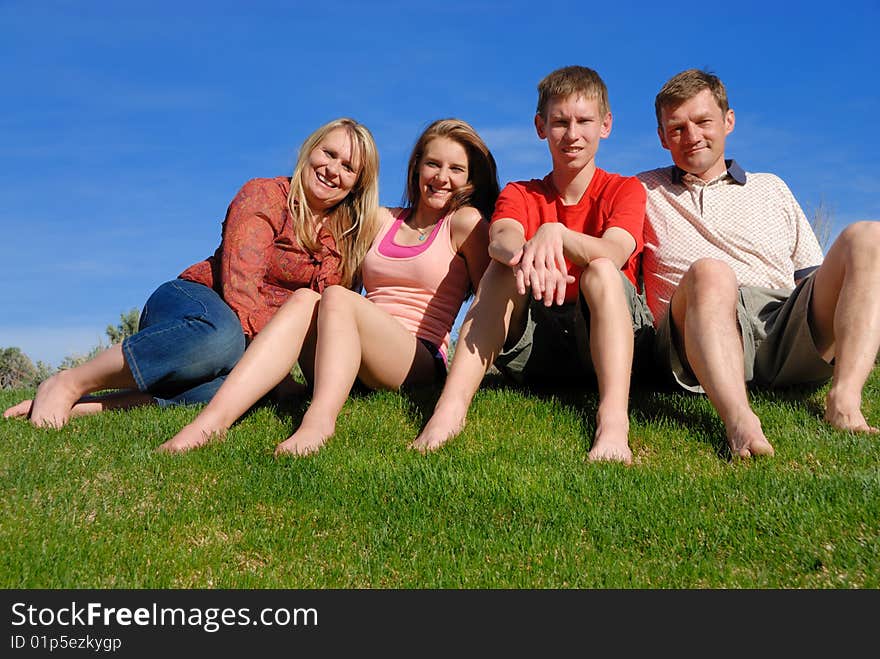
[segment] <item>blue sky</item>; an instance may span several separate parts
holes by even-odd
[[[445,2],[441,3],[320,1],[310,2],[41,2],[0,0],[0,264],[0,347],[18,346],[30,356],[56,365],[67,354],[88,352],[123,311],[141,306],[154,288],[215,250],[227,204],[248,178],[290,174],[299,144],[317,126],[337,116],[352,116],[371,128],[381,153],[381,202],[388,205],[400,203],[406,159],[417,135],[433,119],[455,115],[475,125],[497,157],[501,182],[545,175],[550,157],[532,127],[537,81],[555,68],[575,63],[595,68],[608,84],[614,121],[612,134],[601,146],[596,162],[606,170],[628,174],[670,163],[656,136],[652,99],[665,80],[685,67],[709,68],[724,80],[738,121],[726,151],[750,171],[772,171],[785,179],[809,216],[822,203],[834,213],[835,233],[854,220],[880,218],[880,178],[877,173],[878,137],[870,123],[880,111],[876,43],[880,3],[733,3]]]

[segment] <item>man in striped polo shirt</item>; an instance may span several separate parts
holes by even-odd
[[[656,354],[663,368],[681,387],[706,394],[723,421],[731,453],[735,456],[770,455],[774,450],[749,404],[746,385],[776,387],[832,381],[826,399],[825,420],[836,429],[877,434],[861,411],[862,389],[874,366],[880,344],[880,221],[857,222],[844,229],[825,256],[805,215],[784,182],[773,174],[745,172],[735,161],[725,159],[725,139],[734,129],[735,118],[721,80],[711,73],[691,68],[672,77],[657,94],[655,104],[660,142],[671,154],[674,166],[639,173],[647,194],[643,272],[646,296],[657,327]]]

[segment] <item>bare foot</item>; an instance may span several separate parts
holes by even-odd
[[[727,428],[727,439],[732,456],[744,458],[762,455],[774,455],[775,451],[763,432],[760,421],[754,413],[749,412],[747,416],[734,423],[729,424]]]
[[[285,455],[304,456],[315,453],[322,447],[333,433],[335,429],[331,429],[328,433],[325,429],[313,427],[300,426],[295,433],[283,442],[277,445],[274,453],[274,457],[280,457]]]
[[[221,440],[225,438],[225,431],[207,428],[193,422],[187,425],[173,437],[159,446],[155,451],[166,453],[183,453],[202,446],[213,440]]]
[[[861,411],[861,400],[859,396],[856,400],[846,401],[832,389],[828,393],[826,397],[826,410],[824,416],[824,420],[836,429],[847,431],[875,434],[880,433],[880,429],[869,425]]]
[[[45,380],[39,385],[32,406],[30,414],[30,421],[34,426],[60,428],[68,422],[73,407],[81,397],[82,393],[75,385],[70,376],[70,371],[62,371]]]
[[[627,414],[619,415],[602,414],[600,411],[597,415],[597,427],[592,447],[588,454],[588,460],[593,461],[615,461],[630,465],[632,461],[632,453],[628,443],[628,434],[629,426]]]
[[[25,418],[29,417],[31,411],[33,400],[31,399],[26,399],[6,409],[4,413],[4,418]]]
[[[850,414],[835,413],[826,409],[824,420],[833,427],[840,430],[873,434],[880,434],[880,429],[869,425],[860,411]]]
[[[452,415],[448,418],[435,413],[422,431],[408,447],[424,454],[429,451],[435,451],[460,433],[465,428],[465,417],[456,415]]]

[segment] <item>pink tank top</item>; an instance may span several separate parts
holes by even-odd
[[[445,359],[448,352],[450,332],[470,285],[470,280],[465,260],[454,251],[452,243],[450,215],[441,219],[423,244],[412,246],[397,245],[393,238],[410,211],[405,210],[396,217],[389,218],[378,234],[364,260],[362,270],[366,297],[394,317],[417,337],[429,341],[438,347]]]

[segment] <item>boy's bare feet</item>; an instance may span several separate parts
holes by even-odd
[[[632,453],[628,443],[629,424],[627,414],[608,414],[599,412],[597,416],[597,427],[592,447],[588,454],[588,460],[593,461],[615,461],[630,465],[632,461]]]
[[[465,427],[465,416],[455,414],[445,415],[435,413],[422,431],[408,447],[417,450],[424,454],[429,451],[435,451],[460,433]]]

